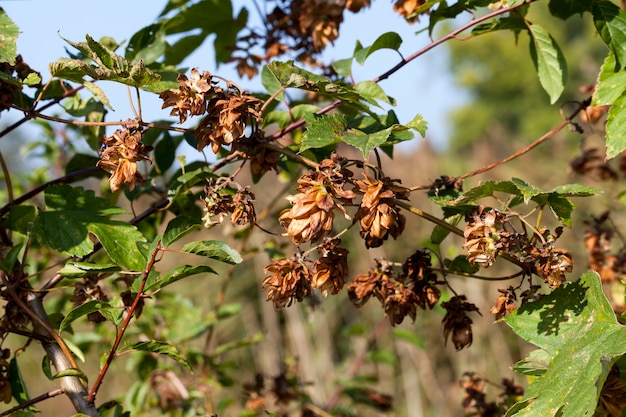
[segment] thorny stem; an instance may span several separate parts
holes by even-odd
[[[126,316],[117,334],[113,345],[102,368],[99,373],[94,384],[89,393],[86,400],[89,404],[93,404],[97,393],[99,389],[111,363],[115,357],[121,341],[140,300],[141,300],[144,294],[143,293],[147,279],[156,261],[156,258],[159,252],[163,250],[159,240],[157,247],[152,254],[143,272],[143,276],[136,296],[131,306],[126,312]]]
[[[348,379],[356,375],[360,368],[363,364],[368,354],[376,342],[381,336],[384,330],[388,329],[388,319],[383,318],[377,324],[367,341],[367,343],[363,350],[354,359],[347,370],[343,373],[343,377]],[[343,391],[343,387],[338,386],[332,394],[324,407],[325,410],[330,410],[336,406],[340,398]]]
[[[17,411],[21,410],[48,399],[60,395],[64,393],[63,389],[58,388],[38,396],[22,403],[7,410],[1,413],[0,412],[0,417],[8,416]]]

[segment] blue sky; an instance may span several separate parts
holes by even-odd
[[[133,33],[154,21],[166,3],[166,0],[136,1],[109,0],[98,2],[87,2],[64,0],[49,2],[38,0],[4,0],[0,5],[19,27],[22,33],[18,39],[18,50],[30,66],[42,72],[44,81],[48,79],[47,64],[66,55],[65,48],[69,47],[61,37],[74,41],[83,41],[86,33],[98,40],[101,36],[112,36],[119,42],[130,38]],[[446,67],[446,54],[444,48],[439,47],[406,66],[388,80],[384,80],[381,85],[390,96],[396,98],[398,104],[395,109],[402,123],[410,121],[417,113],[422,114],[429,124],[428,138],[438,147],[445,145],[448,132],[446,118],[450,109],[464,102],[467,97],[455,88]],[[371,44],[379,35],[388,31],[396,31],[405,40],[399,51],[406,57],[430,42],[426,34],[414,35],[423,25],[410,25],[392,11],[391,2],[387,0],[373,0],[372,6],[358,14],[346,13],[346,18],[335,46],[325,51],[325,57],[334,60],[351,56],[356,40],[365,45]],[[258,91],[262,89],[258,81],[239,81],[236,73],[231,66],[216,67],[210,41],[185,62],[186,66],[208,70],[212,73],[236,80],[247,89]],[[370,57],[363,67],[355,63],[353,67],[355,82],[370,79],[386,71],[400,60],[395,51],[379,51]],[[108,115],[108,120],[132,118],[125,88],[109,83],[100,83],[116,111]],[[142,96],[145,121],[168,117],[169,112],[160,109],[160,102],[155,96],[146,93]],[[234,0],[234,8],[247,7],[253,17],[257,14],[251,0]],[[3,126],[8,120],[4,116],[0,122]]]

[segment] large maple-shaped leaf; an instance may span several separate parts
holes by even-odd
[[[73,256],[82,257],[88,255],[94,248],[94,244],[89,234],[96,236],[111,259],[116,264],[126,269],[138,271],[144,268],[147,260],[145,255],[139,249],[137,242],[145,242],[145,239],[135,226],[123,221],[112,220],[107,217],[114,214],[125,214],[124,210],[109,204],[107,200],[95,196],[93,191],[67,185],[56,185],[48,188],[45,193],[46,210],[40,210],[33,224],[32,232],[39,242],[59,251]]]
[[[547,370],[544,365],[539,375],[532,383],[521,401],[508,411],[507,416],[593,416],[601,389],[612,366],[626,351],[626,328],[619,324],[608,301],[602,292],[599,276],[594,272],[587,272],[576,282],[566,284],[540,299],[526,304],[504,319],[519,336],[543,349]],[[526,364],[532,364],[533,360],[528,360]]]

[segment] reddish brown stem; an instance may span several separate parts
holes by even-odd
[[[116,336],[116,338],[107,358],[92,387],[87,397],[87,402],[93,405],[97,393],[108,370],[115,356],[125,332],[143,295],[143,291],[149,274],[153,267],[159,252],[163,249],[159,242],[156,248],[152,254],[143,272],[143,276],[136,296],[132,304],[126,313],[126,316]]]

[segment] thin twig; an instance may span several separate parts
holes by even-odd
[[[570,120],[564,120],[551,130],[524,148],[501,160],[490,164],[481,168],[456,177],[456,179],[463,179],[484,173],[499,166],[507,163],[527,153],[531,150],[552,137],[566,126],[570,124]]]
[[[40,108],[35,111],[40,112],[50,107],[57,104],[62,100],[70,96],[83,89],[85,87],[82,85],[66,92],[61,96],[44,105]],[[26,122],[32,118],[32,114],[28,113],[26,116],[19,120],[15,123],[9,126],[0,132],[0,139]]]
[[[22,403],[7,410],[1,413],[0,412],[0,417],[7,416],[17,411],[21,410],[48,399],[63,394],[63,389],[58,388],[38,396]]]
[[[148,277],[153,267],[159,252],[163,249],[159,243],[150,258],[143,273],[143,277],[135,298],[132,304],[126,312],[126,316],[116,336],[116,338],[104,364],[101,369],[86,399],[88,403],[93,404],[97,393],[108,370],[110,365],[115,357],[121,341],[133,315],[140,301],[143,297],[143,291]]]
[[[387,78],[396,72],[410,62],[443,43],[454,38],[461,33],[485,21],[502,14],[508,13],[518,8],[536,1],[537,0],[527,0],[513,6],[502,8],[480,17],[473,19],[464,25],[433,42],[411,55],[386,72],[372,80],[377,83]]]

